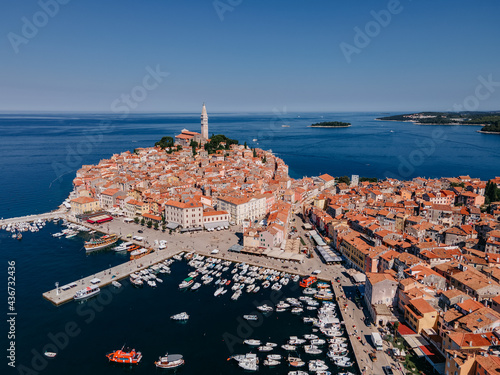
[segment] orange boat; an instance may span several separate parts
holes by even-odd
[[[140,248],[142,247],[138,245],[134,245],[132,246],[128,248],[127,247],[127,252],[131,252]]]
[[[136,352],[135,349],[127,349],[125,351],[123,346],[122,349],[106,354],[106,356],[111,362],[129,364],[138,364],[142,358],[142,352]]]
[[[300,281],[299,285],[304,288],[311,286],[313,284],[318,280],[317,277],[313,276],[307,277]]]

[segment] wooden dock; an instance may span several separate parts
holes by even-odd
[[[97,286],[102,287],[110,284],[114,281],[118,281],[127,277],[132,273],[149,267],[170,258],[176,254],[185,251],[181,249],[165,249],[163,250],[159,250],[138,259],[133,260],[88,276],[72,283],[66,284],[67,285],[77,285],[66,290],[60,289],[66,285],[60,285],[58,289],[54,289],[50,291],[43,293],[43,297],[56,305],[59,305],[71,301],[77,290],[78,291],[92,285],[90,281],[95,278],[101,279]]]

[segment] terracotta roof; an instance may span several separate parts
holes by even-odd
[[[413,305],[419,312],[423,314],[428,313],[434,312],[436,311],[428,302],[421,298],[419,299],[413,299],[408,302]]]
[[[323,174],[318,177],[326,182],[328,182],[334,180],[334,177],[331,176],[327,174]]]
[[[84,204],[93,202],[97,202],[97,200],[93,198],[89,197],[85,197],[84,196],[76,198],[75,198],[70,201],[73,202],[80,204]]]

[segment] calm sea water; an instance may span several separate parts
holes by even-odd
[[[166,352],[183,354],[187,364],[178,372],[186,374],[232,374],[245,373],[233,361],[227,362],[228,356],[250,352],[249,347],[235,341],[239,339],[252,338],[284,344],[290,335],[301,335],[312,332],[312,326],[304,324],[301,317],[287,312],[270,314],[251,328],[240,316],[257,312],[255,306],[271,302],[271,289],[264,289],[255,294],[244,293],[237,302],[230,300],[231,291],[220,297],[214,297],[215,285],[202,286],[198,291],[179,291],[178,285],[192,269],[185,261],[174,262],[171,275],[158,275],[165,281],[154,290],[146,286],[140,289],[135,288],[125,279],[122,288],[104,287],[100,296],[79,304],[72,302],[56,307],[42,298],[42,293],[53,288],[56,280],[61,285],[125,261],[125,256],[107,250],[86,256],[82,248],[85,236],[78,236],[71,239],[53,238],[50,234],[62,230],[60,226],[50,223],[41,232],[35,233],[26,232],[21,242],[10,238],[5,231],[0,232],[2,251],[0,255],[6,270],[6,260],[16,260],[16,363],[20,372],[12,371],[1,373],[44,374],[87,374],[102,375],[131,373],[138,374],[166,373],[155,368],[153,362]],[[109,364],[104,353],[121,348],[125,343],[143,352],[143,361],[137,366],[132,367]],[[296,282],[282,288],[281,299],[302,294]],[[260,365],[260,374],[285,374],[291,369],[285,364],[271,370]],[[184,310],[192,316],[186,324],[175,323],[168,317]],[[46,350],[58,351],[57,358],[48,360],[41,355]],[[306,311],[303,316],[314,316],[315,312]],[[302,352],[300,356],[304,359],[314,359]],[[276,348],[275,353],[286,355],[285,351]],[[228,270],[226,277],[231,276]]]
[[[389,113],[322,113],[294,114],[278,112],[274,114],[209,114],[209,134],[224,134],[250,146],[271,149],[289,165],[291,177],[297,178],[328,173],[335,176],[356,174],[368,177],[391,177],[407,179],[419,176],[436,177],[468,174],[485,179],[499,175],[500,136],[476,133],[479,127],[433,126],[417,126],[410,123],[386,122],[374,120]],[[83,164],[92,164],[121,151],[151,146],[164,135],[174,136],[185,128],[199,132],[199,114],[158,115],[135,115],[123,120],[110,115],[45,115],[38,116],[0,115],[0,172],[3,178],[0,187],[0,196],[4,197],[0,210],[0,217],[13,217],[26,214],[46,212],[54,208],[68,196],[76,170]],[[352,122],[352,127],[337,129],[309,128],[309,124],[329,120]]]

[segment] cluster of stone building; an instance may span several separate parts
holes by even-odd
[[[416,178],[411,181],[386,180],[376,183],[338,184],[319,193],[312,201],[312,205],[304,207],[304,214],[331,247],[340,252],[349,265],[366,275],[366,281],[359,286],[374,323],[382,325],[398,322],[400,333],[418,354],[426,357],[438,372],[451,375],[500,373],[500,360],[490,353],[500,342],[500,202],[492,202],[490,213],[482,212],[486,182],[466,176],[455,178],[428,179]],[[500,188],[500,177],[493,180]]]
[[[280,244],[286,236],[286,224],[290,216],[290,207],[279,198],[291,184],[286,164],[270,152],[258,149],[252,150],[244,145],[232,145],[211,155],[202,147],[208,140],[208,119],[204,105],[201,117],[201,134],[184,130],[175,139],[175,148],[165,150],[158,147],[142,148],[113,155],[110,159],[102,160],[96,165],[85,165],[77,171],[70,203],[74,215],[83,215],[102,210],[132,218],[138,218],[165,224],[171,229],[196,230],[222,226],[246,224],[246,226],[271,214],[279,214],[276,219],[269,221],[269,231],[274,233],[273,244]],[[194,155],[190,141],[198,142],[199,147]]]

